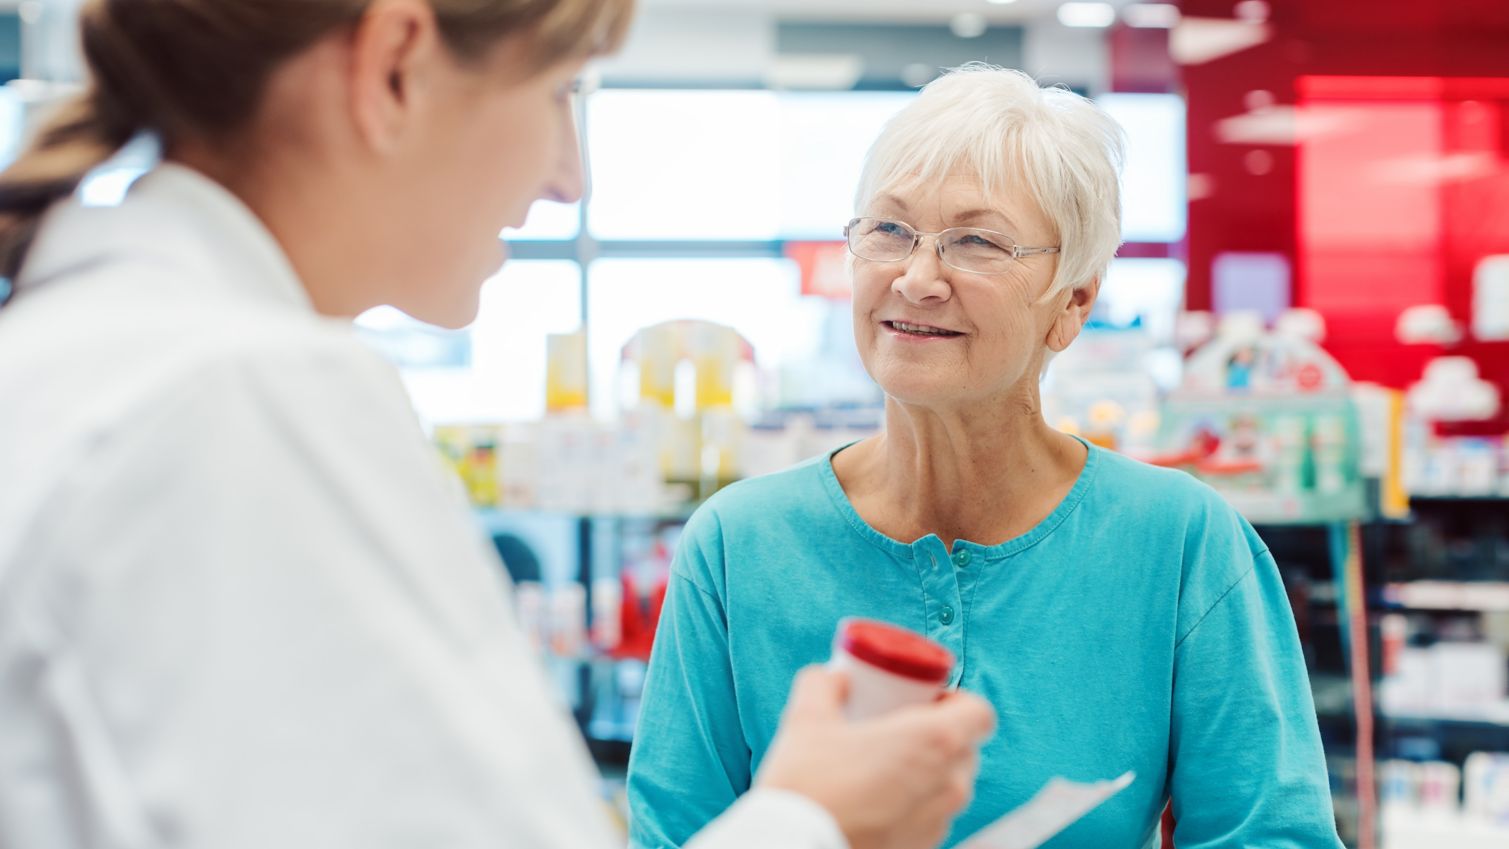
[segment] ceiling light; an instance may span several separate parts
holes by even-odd
[[[950,28],[954,35],[960,38],[975,38],[984,34],[988,27],[988,22],[984,15],[976,13],[962,13],[955,16],[950,22]]]
[[[1129,26],[1139,28],[1172,28],[1179,23],[1181,16],[1179,6],[1169,3],[1136,3],[1123,7],[1122,18]]]
[[[1116,16],[1115,8],[1107,2],[1067,2],[1058,7],[1057,16],[1061,24],[1071,27],[1086,27],[1103,28],[1111,26]]]
[[[1264,0],[1243,0],[1235,5],[1234,14],[1237,19],[1251,23],[1264,23],[1270,18],[1271,6]]]
[[[1171,32],[1169,50],[1174,61],[1182,65],[1197,65],[1245,50],[1267,42],[1272,34],[1268,24],[1256,24],[1233,20],[1185,16]]]
[[[903,84],[912,88],[920,88],[939,76],[939,68],[923,63],[912,63],[903,67],[900,74]]]

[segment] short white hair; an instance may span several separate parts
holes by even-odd
[[[1053,227],[1061,252],[1049,294],[1083,286],[1103,275],[1121,243],[1120,173],[1124,156],[1124,134],[1119,124],[1091,101],[1063,88],[1043,88],[1024,72],[973,62],[946,73],[924,87],[919,96],[888,121],[866,157],[856,197],[856,214],[862,214],[874,195],[906,179],[930,180],[962,172],[978,175],[988,199],[1000,197],[1014,190],[1026,189]]]

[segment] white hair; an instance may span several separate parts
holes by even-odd
[[[1086,285],[1103,275],[1121,242],[1120,172],[1124,155],[1124,134],[1117,122],[1089,100],[1063,88],[1042,88],[1026,73],[974,62],[948,72],[924,87],[919,96],[888,121],[867,155],[856,197],[858,215],[878,192],[907,179],[930,180],[963,171],[978,176],[988,199],[1025,189],[1053,227],[1061,252],[1049,295]]]

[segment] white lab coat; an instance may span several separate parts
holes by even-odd
[[[0,310],[0,849],[300,849],[381,849],[391,847],[589,849],[613,844],[591,763],[513,620],[500,567],[418,426],[394,370],[357,340],[348,323],[318,317],[277,243],[249,210],[216,184],[186,168],[167,165],[142,178],[118,208],[56,205],[45,221],[10,305]],[[843,847],[833,821],[813,803],[789,794],[756,791],[702,836],[701,849]]]

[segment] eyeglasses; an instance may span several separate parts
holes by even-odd
[[[937,233],[920,232],[903,222],[889,219],[863,217],[851,220],[844,229],[849,251],[857,258],[878,262],[900,262],[911,256],[926,236],[936,236],[936,249],[941,262],[958,270],[972,273],[993,274],[1005,272],[1018,260],[1027,256],[1059,253],[1060,247],[1026,247],[1018,245],[1008,235],[984,229],[963,227],[945,229]]]
[[[576,136],[577,150],[581,164],[583,184],[581,201],[585,203],[591,196],[593,185],[590,151],[588,143],[587,123],[586,118],[588,100],[600,88],[600,78],[594,68],[588,68],[571,83],[569,95],[573,126]]]

